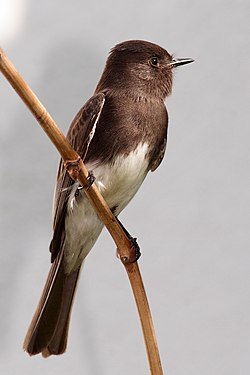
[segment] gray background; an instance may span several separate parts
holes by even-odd
[[[158,1],[136,0],[116,1],[27,1],[8,1],[15,6],[10,18],[2,30],[1,43],[11,59],[65,133],[77,110],[92,93],[102,71],[109,49],[118,42],[130,39],[144,39],[160,44],[179,57],[194,57],[196,63],[176,70],[173,94],[167,101],[170,123],[167,156],[158,171],[149,175],[140,192],[121,216],[123,222],[138,239],[143,253],[140,264],[152,311],[164,370],[167,375],[250,375],[250,317],[249,226],[250,217],[249,176],[249,98],[250,29],[249,25],[250,3],[246,1],[190,1],[186,0]],[[105,230],[87,260],[74,304],[67,354],[45,360],[39,356],[30,358],[22,350],[22,341],[40,295],[49,267],[48,245],[51,237],[51,207],[58,155],[31,115],[4,78],[0,76],[1,227],[0,318],[0,374],[43,374],[143,375],[149,373],[138,317],[125,271],[115,257],[115,247]],[[4,13],[4,1],[0,12]]]

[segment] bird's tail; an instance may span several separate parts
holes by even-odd
[[[69,324],[72,304],[77,284],[80,268],[69,275],[65,273],[63,265],[63,256],[61,253],[55,260],[52,265],[40,300],[32,320],[25,338],[23,347],[30,355],[34,355],[40,353],[45,357],[52,355],[56,355],[64,353],[66,349]]]

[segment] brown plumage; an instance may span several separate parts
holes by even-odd
[[[164,49],[152,43],[141,41],[127,41],[119,44],[111,50],[103,73],[94,94],[77,114],[70,127],[67,137],[72,145],[83,159],[88,169],[93,171],[96,183],[114,214],[118,215],[134,196],[149,171],[154,171],[162,161],[166,149],[168,116],[164,101],[172,89],[172,71],[174,67],[191,62],[191,59],[176,60]],[[45,357],[63,353],[66,348],[71,308],[82,263],[84,259],[93,246],[102,229],[103,225],[78,184],[71,180],[60,160],[54,206],[54,232],[50,247],[52,265],[40,300],[24,341],[24,350],[33,355],[40,353]]]

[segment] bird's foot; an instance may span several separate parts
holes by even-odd
[[[137,239],[132,237],[129,238],[131,245],[130,253],[129,257],[125,256],[121,257],[119,253],[119,251],[117,248],[116,254],[117,258],[121,260],[123,264],[129,263],[133,263],[137,261],[140,257],[141,255],[140,248],[137,242]]]
[[[140,248],[137,242],[137,238],[131,237],[131,235],[129,239],[132,245],[132,255],[130,261],[131,263],[135,262],[139,259],[141,255]]]
[[[75,181],[78,179],[80,170],[79,166],[81,159],[79,156],[76,160],[69,160],[64,163],[64,165],[71,178]],[[94,175],[92,171],[89,171],[88,174],[87,178],[87,182],[84,186],[80,186],[79,189],[79,190],[83,189],[88,190],[93,183],[94,183],[95,179]]]
[[[116,218],[123,230],[129,240],[131,244],[131,247],[129,259],[127,257],[123,257],[121,260],[124,263],[133,263],[137,261],[140,257],[141,255],[140,248],[137,242],[137,238],[131,236],[130,234],[117,217]],[[120,259],[120,257],[118,249],[117,250],[117,257]]]
[[[93,171],[88,171],[87,184],[84,186],[82,187],[86,190],[88,190],[94,182],[96,178],[95,177],[93,173]]]
[[[78,179],[79,173],[79,165],[81,158],[79,157],[75,160],[68,160],[64,163],[64,167],[65,167],[70,177],[75,181]]]
[[[93,173],[93,171],[89,171],[88,174],[87,181],[87,185],[86,183],[83,187],[81,184],[78,188],[78,190],[83,190],[81,189],[88,190],[90,187],[94,182],[96,178],[95,177]]]

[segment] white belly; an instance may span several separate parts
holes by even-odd
[[[146,176],[148,169],[148,161],[146,156],[148,151],[148,145],[145,143],[139,145],[136,150],[125,157],[120,157],[112,164],[98,165],[98,163],[92,164],[87,164],[87,169],[92,171],[96,179],[95,181],[104,198],[107,202],[110,208],[116,208],[115,213],[117,215],[123,210],[136,193]],[[93,246],[99,235],[103,227],[103,225],[98,216],[83,192],[81,199],[75,199],[73,191],[68,203],[68,211],[65,222],[66,235],[64,245],[65,260],[67,265],[66,268],[67,272],[71,272],[73,269],[77,268]]]
[[[108,164],[101,166],[87,165],[88,170],[93,170],[94,175],[96,178],[96,183],[104,198],[107,202],[110,208],[117,206],[116,214],[120,213],[134,196],[146,176],[148,165],[148,161],[146,157],[148,149],[148,145],[144,143],[139,145],[136,150],[125,157],[119,157],[113,165]]]

